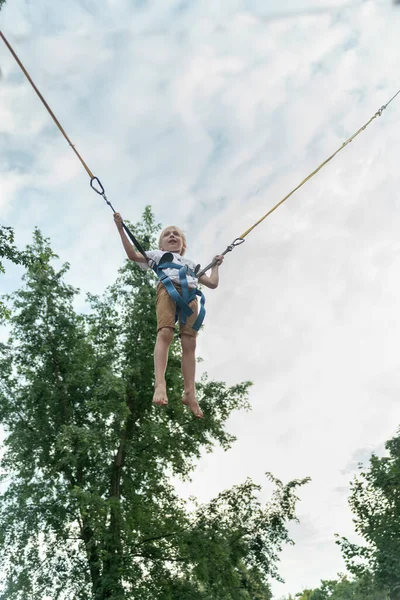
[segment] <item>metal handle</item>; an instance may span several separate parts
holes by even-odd
[[[98,177],[92,177],[90,181],[90,185],[94,191],[98,193],[99,195],[103,195],[105,192],[104,188],[101,182]],[[97,184],[98,188],[96,186]]]
[[[114,213],[116,212],[110,201],[108,199],[105,193],[104,187],[98,177],[94,176],[93,176],[90,181],[90,185],[93,190],[97,193],[102,196],[105,201],[110,207]]]
[[[230,252],[236,247],[240,245],[245,242],[245,238],[236,238],[222,253],[222,255],[226,255],[229,251]],[[208,270],[216,265],[218,261],[214,258],[212,262],[208,264],[205,268],[201,269],[197,274],[197,278],[199,278],[207,272]]]

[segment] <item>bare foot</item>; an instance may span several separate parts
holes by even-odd
[[[203,413],[196,399],[195,393],[194,389],[193,391],[185,391],[183,395],[182,402],[185,405],[189,407],[192,412],[197,418],[201,418],[203,417]]]
[[[160,384],[155,386],[155,388],[153,398],[153,403],[159,406],[166,406],[168,403],[168,399],[166,389],[166,385],[164,384]]]

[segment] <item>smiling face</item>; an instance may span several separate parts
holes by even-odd
[[[183,232],[178,228],[174,226],[169,226],[162,231],[160,235],[159,242],[159,248],[164,251],[172,252],[176,252],[180,254],[180,255],[184,255],[186,248],[186,238]]]

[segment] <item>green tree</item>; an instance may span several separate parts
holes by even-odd
[[[0,498],[0,568],[5,575],[0,600],[89,599],[97,600],[135,598],[142,600],[252,600],[269,598],[268,577],[278,577],[277,562],[282,545],[290,541],[285,523],[295,518],[296,489],[307,480],[282,483],[271,476],[275,488],[270,503],[262,505],[259,499],[260,487],[249,480],[222,493],[207,505],[194,504],[192,511],[177,494],[171,482],[171,476],[188,479],[200,455],[218,444],[228,451],[235,438],[225,430],[226,421],[234,410],[247,409],[248,382],[230,386],[203,378],[197,390],[206,417],[198,422],[180,402],[183,389],[177,340],[171,349],[167,383],[170,405],[163,411],[152,406],[155,323],[153,274],[127,261],[117,280],[102,297],[88,295],[90,309],[84,314],[76,314],[73,304],[77,291],[63,281],[68,265],[55,269],[55,255],[39,231],[34,232],[34,243],[27,249],[29,261],[22,288],[13,295],[10,340],[0,348],[0,419],[7,434],[1,466],[5,488]],[[147,208],[136,234],[153,242],[157,228]]]
[[[390,600],[400,600],[400,434],[399,434],[385,444],[390,456],[379,457],[372,455],[368,470],[362,471],[355,478],[351,486],[350,506],[355,516],[354,522],[357,533],[366,540],[367,544],[363,546],[355,545],[345,538],[338,541],[341,546],[348,569],[356,575],[361,575],[366,571],[372,572],[379,586],[388,589]]]
[[[339,575],[339,578],[335,580],[322,580],[320,588],[312,589],[306,589],[302,592],[295,595],[295,599],[291,596],[286,600],[389,600],[386,592],[380,590],[377,586],[372,575],[366,573],[361,577],[349,579],[346,575]]]
[[[373,576],[369,573],[365,572],[361,577],[350,578],[345,575],[340,575],[338,580],[322,580],[320,590],[326,596],[321,596],[321,600],[325,597],[331,600],[388,600],[387,593],[379,588],[376,583]],[[317,597],[312,600],[319,600]]]
[[[0,225],[0,274],[5,274],[5,269],[3,259],[6,259],[16,264],[27,264],[27,257],[25,253],[18,250],[14,242],[14,232],[12,228]],[[0,320],[5,317],[9,317],[9,312],[3,303],[0,300]]]

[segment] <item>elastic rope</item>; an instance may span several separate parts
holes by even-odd
[[[37,94],[49,113],[53,120],[64,137],[78,158],[88,174],[91,178],[95,178],[93,174],[70,140],[57,118],[33,81],[22,63],[10,44],[1,31],[0,30],[0,35],[3,40],[11,53]]]
[[[107,197],[104,188],[99,179],[95,176],[74,146],[52,110],[35,84],[23,64],[2,32],[0,30],[0,36],[3,40],[9,50],[31,85],[37,94],[58,128],[90,177],[90,185],[95,192],[102,196],[105,201],[114,213],[116,212]],[[144,249],[126,225],[123,223],[124,229],[128,236],[139,252],[143,255],[148,263],[148,258]],[[99,189],[95,188],[97,184]]]
[[[231,250],[237,245],[243,242],[247,235],[260,224],[299,189],[316,174],[342,150],[358,136],[362,131],[366,129],[375,118],[382,115],[382,113],[387,107],[400,93],[400,88],[386,104],[385,104],[354,134],[346,141],[339,148],[304,179],[291,191],[257,221],[237,238],[241,242],[230,244],[223,254]],[[39,97],[62,134],[78,158],[90,177],[92,188],[101,195],[114,212],[115,211],[105,195],[104,189],[97,177],[95,177],[72,143],[51,109],[29,75],[27,71],[9,43],[0,30],[0,35],[8,48]],[[215,262],[215,260],[197,275],[199,277],[207,271]],[[145,252],[138,242],[137,247],[144,257],[148,260]],[[93,181],[100,183],[100,191],[95,188],[92,184]],[[131,240],[137,242],[136,238],[130,233]],[[124,225],[125,232],[129,232],[128,228]]]
[[[324,161],[313,171],[298,185],[282,199],[263,216],[248,229],[239,236],[239,239],[244,239],[252,230],[266,219],[270,215],[282,204],[315,175],[329,162],[364,130],[368,127],[368,126],[376,117],[381,116],[382,113],[387,107],[400,93],[400,88],[388,102],[381,107],[361,128],[346,141],[329,157]]]

